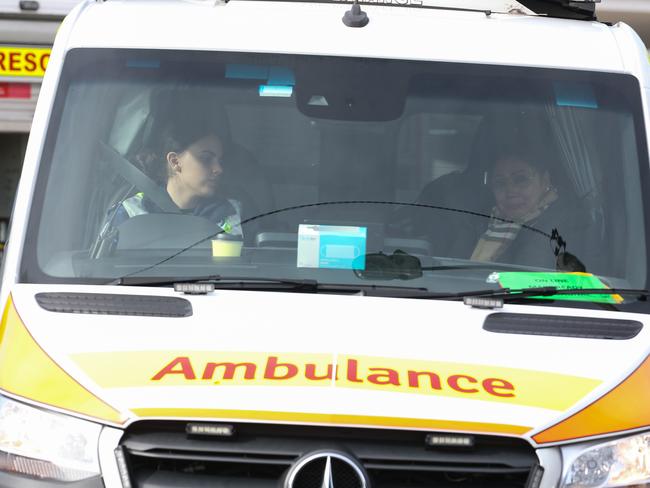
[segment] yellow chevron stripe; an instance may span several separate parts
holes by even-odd
[[[125,420],[118,411],[88,391],[60,367],[37,343],[26,328],[16,310],[11,297],[6,305],[0,325],[0,389],[4,391],[27,399],[121,425]],[[53,327],[53,333],[58,332]]]

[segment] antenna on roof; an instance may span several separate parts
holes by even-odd
[[[369,19],[366,13],[362,11],[360,6],[357,0],[355,0],[350,9],[351,10],[346,11],[342,19],[344,24],[349,27],[363,27],[369,23]]]

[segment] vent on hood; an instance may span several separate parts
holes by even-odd
[[[495,313],[488,316],[484,323],[483,328],[488,331],[498,333],[536,335],[582,338],[618,340],[630,339],[636,336],[641,330],[643,326],[639,321],[571,316],[561,316],[526,314]]]
[[[86,314],[121,315],[147,316],[154,317],[189,317],[193,313],[191,303],[186,299],[174,297],[117,294],[71,293],[55,292],[53,293],[38,293],[35,297],[39,305],[44,309],[52,312]]]

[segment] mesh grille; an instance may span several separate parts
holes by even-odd
[[[335,487],[346,488],[362,488],[363,484],[356,471],[347,463],[341,460],[333,459],[332,462],[333,484]]]
[[[322,488],[323,482],[323,477],[325,469],[326,461],[324,458],[320,458],[307,463],[296,475],[293,485],[294,488]]]

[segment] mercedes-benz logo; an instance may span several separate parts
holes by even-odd
[[[370,488],[367,476],[362,466],[352,457],[343,453],[328,451],[322,451],[308,454],[297,461],[290,469],[287,475],[284,488]]]

